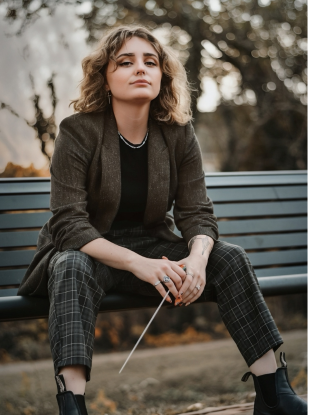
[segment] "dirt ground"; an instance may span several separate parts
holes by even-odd
[[[136,351],[122,373],[118,374],[129,352],[94,355],[91,381],[87,384],[86,399],[89,415],[174,415],[187,412],[192,404],[192,410],[212,406],[219,406],[253,402],[255,397],[252,377],[245,383],[240,380],[248,368],[232,339],[227,339],[187,345]],[[51,360],[0,365],[0,415],[57,415],[56,388]],[[307,394],[307,330],[282,332],[284,343],[276,353],[278,365],[280,351],[285,351],[288,366],[288,375],[294,389],[300,395]]]

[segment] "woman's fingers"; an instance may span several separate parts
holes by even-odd
[[[196,284],[197,277],[193,277],[195,278],[192,278],[191,282],[187,290],[183,295],[182,297],[183,299],[183,304],[185,304],[190,301],[190,300],[193,296],[192,295],[194,288]]]
[[[204,286],[200,286],[202,287],[199,290],[195,289],[196,293],[196,295],[188,302],[192,303],[196,301],[202,294],[204,289]]]
[[[191,282],[186,292],[184,293],[183,298],[183,304],[184,304],[191,300],[195,295],[195,286],[200,283],[197,281],[199,280],[199,276],[194,274],[195,273],[190,273],[192,278],[191,281]]]
[[[184,258],[183,260],[172,262],[179,267],[183,267],[185,264],[186,268],[185,277],[180,274],[177,269],[175,271],[180,275],[182,279],[182,283],[181,288],[177,287],[179,290],[179,294],[181,298],[177,298],[175,305],[181,305],[185,304],[189,305],[191,303],[197,300],[201,295],[205,287],[206,283],[205,279],[205,274],[204,278],[199,275],[202,275],[206,273],[201,270],[190,267],[189,258]],[[163,256],[162,259],[169,259]],[[175,269],[172,264],[171,268]],[[203,268],[205,269],[205,265]]]
[[[181,289],[182,283],[182,278],[186,277],[186,274],[184,270],[173,262],[168,260],[168,258],[164,256],[161,258],[169,261],[168,262],[164,265],[162,269],[165,274],[171,278],[177,290]],[[178,293],[175,295],[174,291],[175,290],[171,291],[175,297],[179,294]],[[171,288],[167,285],[169,289]]]
[[[167,269],[165,275],[169,277],[170,279],[171,280],[167,282],[163,282],[173,295],[176,298],[178,295],[178,287],[181,287],[182,283],[182,281],[180,277],[174,271],[170,269]],[[163,281],[164,277],[163,275],[161,278],[160,276],[161,281]]]
[[[201,295],[204,289],[205,283],[200,278],[196,277],[193,278],[192,275],[187,275],[185,284],[183,283],[182,289],[188,287],[183,293],[182,298],[182,303],[185,305],[189,303],[192,303],[198,299]],[[166,296],[166,291],[163,285],[165,285],[170,291],[172,295],[173,295],[176,299],[179,293],[173,280],[169,274],[172,274],[169,271],[165,274],[170,277],[170,281],[166,282],[162,282],[164,277],[158,279],[157,281],[161,281],[161,283],[157,284],[155,288],[156,288],[163,298]],[[171,297],[168,295],[166,299],[168,302],[172,303]],[[195,287],[200,284],[200,288],[199,290]]]
[[[180,276],[182,282],[186,277],[186,273],[183,268],[184,267],[186,268],[184,264],[179,264],[173,261],[169,261],[167,257],[163,256],[162,255],[162,259],[168,260],[169,262],[170,267],[171,265],[172,270]],[[177,287],[178,289],[181,287]]]
[[[199,298],[203,291],[205,284],[203,280],[201,278],[197,277],[198,278],[195,278],[189,288],[188,293],[184,298],[183,300],[183,304],[191,303],[195,301],[198,297]],[[199,289],[197,288],[198,286],[199,288]]]
[[[182,286],[179,291],[182,296],[183,300],[190,293],[189,289],[191,284],[192,284],[193,280],[193,273],[188,272],[184,281],[183,282]]]
[[[178,294],[178,292],[182,285],[182,280],[181,278],[174,270],[170,269],[166,272],[166,275],[170,277],[173,282],[176,289],[177,296]]]
[[[164,298],[167,292],[166,291],[162,284],[164,283],[160,283],[155,286],[155,287],[161,295]],[[172,303],[172,300],[170,296],[168,295],[166,299],[168,302]]]
[[[201,285],[199,291],[195,286],[194,292],[193,292],[191,297],[188,299],[187,303],[192,303],[196,301],[201,295],[204,289],[204,285]]]
[[[181,266],[176,264],[177,263],[171,262],[170,263],[172,270],[178,274],[181,280],[181,286],[177,289],[181,288],[182,284],[186,277],[186,273]]]

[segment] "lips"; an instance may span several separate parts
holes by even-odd
[[[133,84],[140,83],[144,83],[149,84],[149,82],[145,80],[141,80],[143,79],[139,80],[138,80],[133,83]]]

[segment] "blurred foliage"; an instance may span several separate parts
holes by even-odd
[[[50,356],[48,337],[48,326],[47,319],[39,319],[35,320],[10,322],[1,323],[0,338],[0,362],[7,363],[14,360],[34,360]]]
[[[226,171],[239,170],[306,169],[307,104],[307,13],[305,0],[217,0],[213,1],[183,0],[178,1],[166,0],[93,0],[89,1],[67,0],[3,0],[6,7],[6,20],[20,24],[15,35],[20,35],[44,12],[52,15],[59,5],[74,5],[76,13],[88,34],[87,40],[91,45],[101,38],[104,29],[123,24],[141,23],[160,35],[163,42],[173,47],[187,70],[189,81],[198,90],[193,95],[193,110],[195,121],[206,124],[207,117],[199,113],[199,100],[203,98],[205,77],[212,78],[218,84],[219,98],[217,111],[211,114],[221,124],[226,124],[225,145],[219,148],[215,138],[213,147],[221,159],[219,168]],[[234,85],[234,94],[229,94],[228,81]],[[38,128],[38,138],[43,137]],[[199,141],[207,140],[204,136]],[[276,157],[269,154],[276,152]],[[221,154],[224,147],[225,155]]]
[[[50,173],[49,169],[44,168],[40,169],[36,169],[33,164],[32,162],[29,167],[23,167],[19,165],[17,165],[11,162],[9,162],[2,173],[0,173],[0,178],[15,177],[49,177]]]
[[[93,402],[90,405],[90,409],[96,413],[100,414],[108,412],[109,413],[113,413],[115,412],[117,407],[117,403],[110,399],[105,396],[105,393],[103,389],[99,389],[97,393],[97,395]]]
[[[54,142],[56,138],[55,112],[58,99],[57,100],[54,82],[54,78],[55,74],[52,74],[51,78],[47,82],[47,86],[50,91],[50,98],[52,106],[52,113],[50,116],[46,117],[43,110],[40,105],[40,96],[34,92],[34,79],[30,74],[30,80],[33,92],[33,95],[31,100],[35,111],[35,118],[31,120],[24,119],[25,123],[35,131],[36,137],[40,142],[41,151],[50,162],[54,148]],[[9,105],[0,101],[0,111],[5,109],[18,118],[23,118]],[[1,176],[4,177],[22,177],[20,176],[8,176]],[[36,176],[40,176],[39,172]]]

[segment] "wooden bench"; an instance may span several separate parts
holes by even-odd
[[[219,221],[220,239],[242,246],[247,252],[256,272],[264,296],[306,292],[307,288],[307,176],[306,171],[277,171],[273,172],[207,173],[206,178],[208,194],[214,203],[215,213]],[[25,297],[17,296],[17,289],[26,269],[34,254],[39,230],[52,214],[49,210],[50,182],[49,178],[9,178],[0,180],[0,321],[47,317],[49,309],[48,299],[41,297]],[[100,311],[105,312],[158,306],[159,302],[157,298],[121,294],[114,292],[107,295],[102,303]]]

